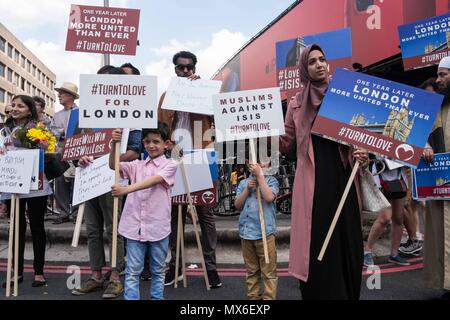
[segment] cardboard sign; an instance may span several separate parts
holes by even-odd
[[[338,142],[361,147],[373,153],[391,158],[411,167],[416,167],[419,161],[443,99],[443,96],[423,90],[359,73],[338,69],[334,75],[315,121],[312,132]]]
[[[278,136],[285,133],[280,94],[280,88],[269,88],[263,89],[225,93],[213,96],[214,106],[214,114],[216,129],[216,138],[217,142],[221,142],[252,138],[259,138],[271,136]]]
[[[43,150],[39,149],[28,149],[26,150],[21,150],[19,151],[26,152],[27,152],[33,155],[32,175],[31,178],[30,190],[38,190],[42,188],[43,184],[42,178],[40,177],[41,157],[43,162],[44,158],[42,157],[45,155],[44,154]],[[42,166],[43,168],[43,163]]]
[[[197,164],[193,163],[185,163],[185,165],[191,193],[198,191],[209,189],[213,188],[213,184],[209,167],[209,163],[201,163]],[[187,194],[187,191],[185,187],[181,169],[178,169],[176,173],[174,187],[173,185],[171,196],[174,197]]]
[[[405,70],[421,68],[432,65],[439,64],[440,60],[445,57],[450,55],[450,39],[449,35],[450,27],[450,13],[404,25],[398,27],[404,67]]]
[[[111,147],[110,143],[112,138],[112,129],[105,129],[107,130],[93,131],[81,134],[74,135],[66,138],[63,148],[61,152],[63,161],[79,159],[84,156],[91,156],[95,157],[107,154],[109,154]]]
[[[136,55],[136,50],[138,34],[139,18],[140,11],[136,9],[131,9],[104,7],[76,5],[72,3],[69,19],[69,23],[66,41],[66,51],[89,52],[107,54],[132,55]]]
[[[214,80],[206,80],[200,79],[193,81],[180,77],[172,78],[162,104],[162,109],[164,109],[194,113],[209,115],[213,115],[213,105],[212,96],[219,93],[222,82]]]
[[[27,194],[30,192],[31,180],[35,155],[32,153],[25,151],[9,151],[5,154],[0,154],[0,192],[19,194]]]
[[[413,171],[413,197],[417,200],[450,200],[450,153],[444,153],[442,154],[435,154],[433,161],[429,164],[425,162],[423,158],[421,160],[416,170]]]
[[[157,78],[153,76],[127,75],[80,75],[80,91],[79,124],[80,128],[157,128],[157,104],[158,100],[157,83]]]
[[[343,67],[350,68],[352,63],[351,61],[352,51],[352,37],[350,28],[346,28],[328,32],[281,41],[276,43],[277,84],[280,88],[282,94],[288,100],[299,91],[301,86],[299,66],[301,53],[306,46],[313,44],[318,44],[324,51],[328,62],[330,66],[330,71],[332,74],[337,67]]]
[[[76,205],[99,196],[111,191],[111,187],[114,183],[114,171],[109,168],[109,154],[95,160],[92,164],[84,168],[77,167],[75,174],[74,188],[72,205]]]

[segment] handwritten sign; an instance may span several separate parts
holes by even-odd
[[[80,91],[79,124],[80,128],[157,128],[157,104],[158,100],[157,83],[157,79],[155,76],[119,75],[85,75],[80,75]]]
[[[84,168],[76,167],[73,197],[72,205],[76,205],[99,196],[111,191],[111,187],[114,183],[114,171],[109,168],[109,154],[97,159],[90,165]]]
[[[68,31],[66,41],[66,51],[88,52],[108,54],[135,55],[136,51],[138,32],[140,10],[132,9],[105,7],[76,5],[72,4],[70,13]]]
[[[284,122],[279,88],[269,88],[263,89],[225,93],[213,96],[214,108],[214,114],[216,129],[216,138],[217,142],[231,141],[235,140],[266,137],[283,135],[285,132]]]
[[[219,93],[222,81],[212,80],[204,80],[200,79],[193,81],[180,77],[176,77],[171,80],[163,102],[162,109],[188,112],[201,114],[212,115],[213,113],[213,107],[212,96]]]
[[[29,152],[17,151],[7,151],[9,152],[0,156],[0,192],[20,194],[28,194],[30,190],[34,158],[33,154]]]

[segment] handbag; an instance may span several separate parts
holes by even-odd
[[[390,181],[384,181],[380,175],[380,183],[383,190],[383,192],[388,199],[401,199],[407,196],[407,187],[405,181],[402,179],[401,174],[401,169],[398,169],[399,173],[398,179]]]
[[[52,180],[59,177],[63,175],[66,170],[70,167],[69,163],[67,161],[63,161],[61,160],[61,156],[60,154],[56,154],[53,156],[47,156],[44,165],[44,172],[46,176],[47,180]]]
[[[390,203],[379,189],[370,171],[367,168],[363,170],[363,174],[360,178],[360,184],[362,196],[363,211],[374,212],[378,212],[383,209],[391,207]]]

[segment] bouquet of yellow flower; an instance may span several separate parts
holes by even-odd
[[[30,149],[35,149],[39,148],[44,150],[45,152],[52,153],[56,153],[56,138],[51,131],[47,129],[43,122],[37,122],[30,121],[24,126],[14,131],[13,134],[14,146],[19,146]]]

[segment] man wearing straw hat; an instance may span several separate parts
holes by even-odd
[[[79,98],[78,91],[78,87],[74,84],[70,82],[64,82],[62,86],[54,89],[58,92],[59,103],[65,108],[55,113],[52,125],[61,135],[60,142],[63,143],[66,134],[71,111],[77,107],[75,100]],[[73,181],[67,181],[63,175],[55,179],[55,184],[56,188],[55,193],[55,198],[60,211],[60,216],[52,223],[57,224],[65,223],[70,221],[70,215],[75,220],[77,213],[78,207],[71,207],[71,197],[73,186]]]

